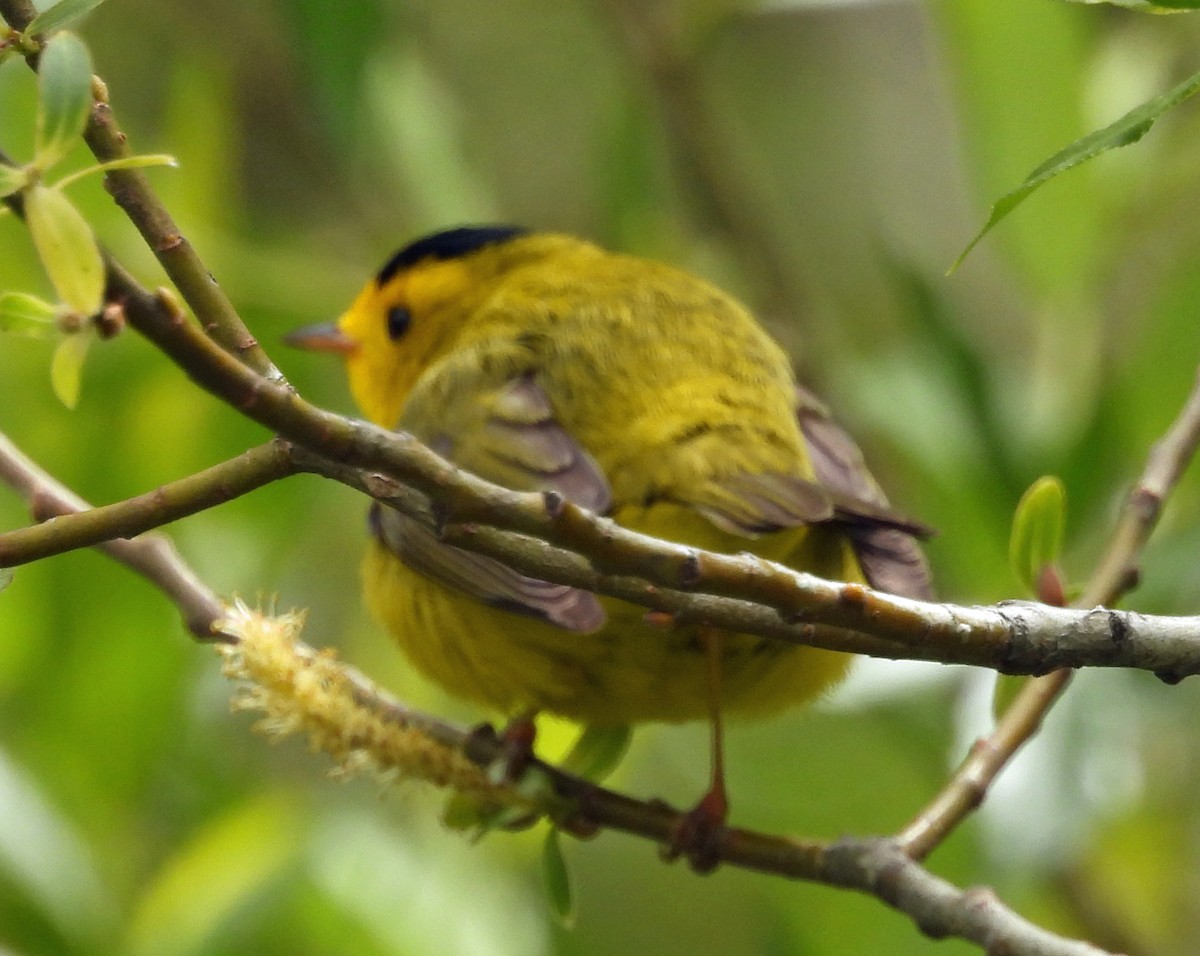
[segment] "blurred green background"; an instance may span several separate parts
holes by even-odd
[[[393,248],[440,225],[497,220],[568,230],[704,273],[754,303],[861,443],[895,502],[942,530],[930,547],[941,595],[963,604],[1021,596],[1005,564],[1009,516],[1023,488],[1041,473],[1060,473],[1070,490],[1068,573],[1079,582],[1092,566],[1126,486],[1186,395],[1200,354],[1200,112],[1193,103],[1167,116],[1142,143],[1067,175],[1032,198],[948,279],[943,274],[996,199],[1050,154],[1199,68],[1200,21],[1040,0],[824,3],[711,0],[665,8],[691,63],[689,110],[663,97],[633,52],[614,5],[596,0],[433,0],[394,2],[108,0],[81,28],[135,150],[175,154],[181,169],[150,172],[178,221],[257,334],[303,395],[341,412],[352,408],[337,368],[277,347],[286,330],[336,315]],[[566,846],[580,902],[574,930],[557,926],[540,892],[537,833],[468,842],[440,828],[438,794],[325,779],[326,761],[293,741],[274,748],[229,707],[215,656],[186,638],[172,608],[139,580],[92,552],[22,567],[0,599],[0,952],[16,954],[255,954],[968,953],[965,943],[934,943],[873,899],[726,870],[703,879],[658,861],[653,846],[614,834]],[[989,883],[1023,913],[1055,930],[1136,952],[1200,951],[1200,692],[1190,681],[1171,689],[1142,674],[1084,673],[980,813],[931,858],[934,870],[962,884]],[[731,730],[733,820],[751,827],[825,837],[891,831],[913,815],[986,725],[991,676],[956,668],[866,661],[845,687],[812,711]],[[238,453],[265,433],[194,388],[146,343],[129,333],[92,350],[78,411],[59,406],[49,388],[50,343],[0,338],[0,426],[43,465],[95,503],[120,499]],[[219,592],[310,608],[308,642],[329,646],[415,704],[466,722],[482,716],[415,679],[359,605],[356,564],[364,540],[363,501],[340,486],[304,477],[173,526],[181,552]],[[1195,613],[1200,585],[1200,490],[1191,476],[1178,491],[1146,556],[1143,583],[1128,603],[1145,611]],[[697,726],[641,729],[615,785],[686,805],[706,779],[706,730]],[[109,246],[151,286],[162,274],[94,179],[71,190]],[[34,79],[19,61],[0,67],[0,149],[29,157]],[[21,224],[0,217],[0,288],[50,293]],[[26,523],[23,506],[0,488],[0,528]]]

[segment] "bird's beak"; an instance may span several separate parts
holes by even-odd
[[[348,356],[357,350],[358,343],[345,334],[335,323],[319,323],[300,328],[284,336],[283,340],[286,345],[306,350],[333,353]]]

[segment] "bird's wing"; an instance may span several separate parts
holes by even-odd
[[[796,388],[796,416],[811,459],[815,480],[782,473],[736,473],[711,479],[690,492],[690,503],[715,525],[732,534],[749,537],[806,524],[836,524],[849,539],[868,583],[879,590],[920,599],[931,598],[930,574],[917,539],[929,536],[932,530],[894,510],[867,469],[856,443],[830,416],[823,404],[806,390]]]
[[[513,489],[555,491],[571,502],[600,513],[609,510],[612,493],[596,462],[555,419],[548,397],[528,373],[487,391],[469,405],[450,403],[435,432],[423,435],[440,454],[466,469]],[[602,628],[606,615],[594,593],[521,575],[497,560],[442,543],[431,531],[396,511],[376,506],[372,513],[372,527],[377,538],[412,569],[490,605],[532,616],[571,631],[588,632]]]
[[[817,480],[827,491],[833,504],[833,520],[842,525],[853,546],[865,576],[872,587],[891,593],[923,600],[932,599],[930,572],[923,553],[916,539],[931,536],[932,530],[892,510],[884,494],[867,469],[860,450],[854,441],[830,416],[824,405],[805,389],[797,387],[797,418],[810,455]]]
[[[833,519],[835,513],[833,502],[826,490],[816,482],[785,473],[736,473],[708,480],[692,494],[693,505],[714,524],[732,534],[751,537],[788,527],[825,522]]]

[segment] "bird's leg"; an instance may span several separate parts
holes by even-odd
[[[502,745],[503,781],[510,783],[520,779],[534,756],[534,746],[537,731],[534,718],[537,711],[533,709],[527,709],[511,717],[501,734]]]
[[[499,753],[489,766],[488,775],[495,784],[510,784],[520,779],[534,756],[534,745],[536,738],[535,709],[527,709],[514,714],[498,734],[489,722],[473,728],[472,735],[491,746],[499,745]]]
[[[705,628],[700,636],[705,648],[708,676],[711,742],[711,770],[710,787],[696,808],[710,811],[713,819],[723,825],[728,815],[729,808],[725,779],[723,719],[721,705],[721,662],[722,636],[719,632]]]
[[[720,842],[725,830],[729,807],[725,783],[723,725],[721,706],[721,667],[722,633],[714,628],[701,627],[699,635],[706,656],[711,734],[711,776],[709,788],[694,808],[685,815],[675,829],[664,855],[669,861],[686,854],[694,870],[701,872],[711,871],[719,862]]]

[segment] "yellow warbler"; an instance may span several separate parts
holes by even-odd
[[[722,553],[748,551],[827,578],[856,581],[914,597],[928,596],[928,570],[914,537],[921,529],[892,512],[852,441],[815,398],[797,385],[785,354],[743,306],[707,282],[657,262],[611,253],[580,239],[507,227],[470,227],[444,231],[413,242],[391,257],[334,326],[313,327],[292,335],[292,344],[342,353],[354,398],[366,416],[383,427],[405,429],[463,468],[517,490],[552,490],[633,530]],[[371,514],[374,539],[364,565],[366,600],[417,668],[449,691],[511,716],[547,711],[591,725],[711,718],[715,723],[714,782],[702,806],[719,823],[726,812],[719,757],[720,712],[763,715],[809,700],[846,674],[848,655],[693,626],[661,627],[637,606],[524,576],[495,560],[446,545],[411,519],[376,504]]]

